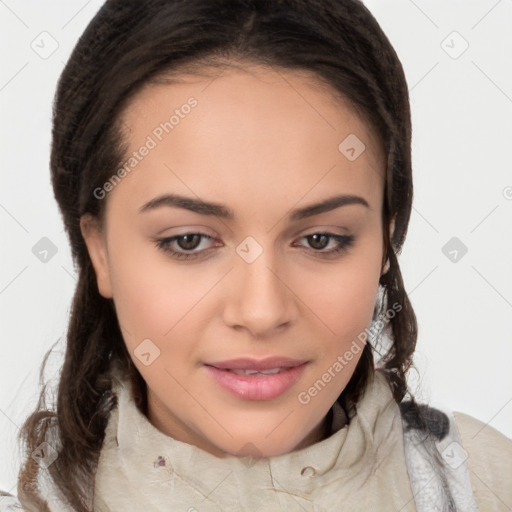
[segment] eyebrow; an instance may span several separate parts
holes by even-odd
[[[147,202],[139,209],[139,213],[151,211],[161,207],[174,207],[188,210],[201,215],[214,216],[229,220],[234,220],[235,216],[234,211],[221,204],[209,202],[175,194],[166,194],[157,197]],[[362,197],[354,195],[338,195],[316,203],[300,208],[292,210],[288,215],[290,221],[297,221],[327,212],[343,206],[359,204],[371,210],[369,203]]]

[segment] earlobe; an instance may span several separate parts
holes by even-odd
[[[88,250],[89,256],[95,271],[99,293],[106,298],[112,298],[113,296],[111,284],[106,243],[101,231],[98,220],[90,214],[85,214],[80,219],[80,226],[81,232]]]

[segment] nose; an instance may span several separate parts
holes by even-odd
[[[293,322],[297,312],[294,293],[287,285],[287,279],[270,250],[264,250],[255,260],[250,263],[236,255],[236,267],[231,274],[228,286],[229,292],[229,300],[225,303],[224,317],[226,324],[239,330],[246,329],[255,338],[263,338],[270,337],[276,331]]]

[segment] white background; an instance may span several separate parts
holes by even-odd
[[[405,283],[420,323],[416,362],[421,378],[410,380],[418,397],[471,415],[512,437],[512,170],[510,152],[512,141],[512,0],[449,1],[445,0],[369,0],[365,2],[393,44],[403,64],[409,86],[413,119],[413,160],[415,195],[408,237],[400,261]],[[1,0],[0,9],[1,65],[0,69],[1,145],[0,225],[1,229],[0,300],[1,322],[0,395],[0,488],[13,492],[19,460],[15,441],[19,426],[36,403],[38,375],[43,355],[57,339],[61,353],[75,279],[70,251],[50,185],[49,160],[52,101],[58,77],[76,41],[102,3],[98,0],[80,1]],[[48,237],[58,248],[58,253],[44,264],[31,251],[42,237]],[[469,252],[454,263],[441,252],[444,245],[455,236],[467,246]],[[45,60],[30,47],[39,42],[43,30],[59,43],[56,51]],[[456,31],[470,46],[457,58],[451,58],[463,48],[463,40],[451,32]],[[49,368],[58,369],[58,357]]]

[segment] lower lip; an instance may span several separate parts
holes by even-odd
[[[279,373],[266,375],[261,374],[253,376],[245,376],[239,375],[233,372],[206,365],[205,367],[209,373],[217,382],[220,386],[235,396],[243,399],[252,400],[271,400],[281,395],[293,386],[300,378],[307,364],[306,362],[301,365],[286,369]]]

